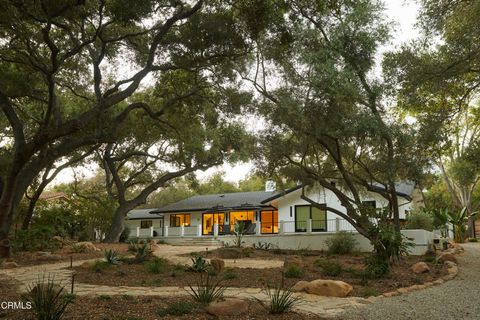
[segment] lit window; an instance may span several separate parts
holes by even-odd
[[[173,214],[171,215],[170,216],[170,225],[171,227],[175,227],[186,226],[186,227],[190,226],[190,214]]]

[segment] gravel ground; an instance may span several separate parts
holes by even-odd
[[[372,304],[362,308],[356,309],[351,309],[342,315],[342,319],[376,319],[388,320],[413,319],[443,320],[448,319],[480,319],[480,243],[468,243],[463,245],[466,252],[458,257],[460,267],[459,272],[456,278],[442,285],[394,297],[382,299]]]

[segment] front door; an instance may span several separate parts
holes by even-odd
[[[205,213],[203,214],[202,233],[204,235],[213,235],[213,226],[214,224],[218,224],[219,228],[219,232],[220,234],[223,230],[225,221],[225,214],[223,213]]]

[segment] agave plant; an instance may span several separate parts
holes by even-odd
[[[118,256],[118,252],[111,249],[107,250],[105,250],[104,255],[106,262],[112,265],[116,265],[120,264],[119,258]]]

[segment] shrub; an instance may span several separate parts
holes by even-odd
[[[222,297],[224,292],[226,288],[220,285],[220,281],[213,282],[212,277],[207,273],[201,273],[199,282],[198,282],[196,288],[189,285],[190,291],[187,292],[192,296],[194,300],[202,304],[207,304]]]
[[[362,277],[365,279],[375,279],[383,277],[388,274],[390,269],[387,261],[381,259],[375,255],[372,255],[366,259],[366,267],[362,273]]]
[[[116,265],[120,264],[120,261],[118,256],[118,252],[110,249],[104,251],[104,257],[107,263],[112,265]]]
[[[366,288],[363,288],[360,294],[363,298],[364,297],[378,296],[379,294],[378,290],[377,290],[374,288],[368,287],[364,287]]]
[[[168,315],[180,316],[188,314],[195,308],[195,304],[188,302],[184,302],[180,301],[178,302],[173,302],[169,304],[166,308],[158,309],[157,313],[160,317],[164,317]]]
[[[339,276],[344,270],[342,265],[338,262],[332,260],[320,259],[315,262],[315,264],[322,268],[323,274],[327,276]]]
[[[17,230],[14,237],[13,241],[13,245],[14,249],[19,251],[26,250],[37,250],[54,249],[59,247],[59,243],[51,239],[55,234],[55,230],[53,227],[46,225],[40,225],[38,226],[33,226],[26,230]]]
[[[472,242],[478,242],[478,239],[476,238],[469,238],[469,240],[467,241]]]
[[[101,295],[97,298],[100,300],[107,301],[112,300],[112,297],[109,295]]]
[[[143,262],[149,258],[151,256],[152,252],[148,243],[137,243],[131,242],[129,246],[129,250],[134,252],[135,256],[135,261],[138,262]]]
[[[111,265],[108,262],[97,260],[92,267],[93,270],[98,273],[101,273]]]
[[[257,243],[255,244],[254,242],[253,247],[254,248],[258,250],[269,250],[274,248],[274,245],[272,243],[264,242],[259,242]]]
[[[238,277],[238,276],[234,271],[232,268],[225,268],[223,272],[223,279],[227,280],[232,279],[234,279]]]
[[[56,320],[61,319],[68,305],[73,302],[74,296],[64,293],[64,287],[55,283],[53,278],[48,277],[46,280],[44,275],[42,279],[39,278],[36,283],[33,284],[27,288],[27,293],[21,296],[23,300],[31,303],[32,309],[38,320]]]
[[[156,257],[151,260],[144,263],[145,268],[151,273],[155,273],[156,274],[164,272],[167,268],[167,262],[164,258]]]
[[[352,234],[344,231],[340,231],[331,237],[326,240],[327,249],[328,253],[333,254],[349,254],[353,252],[357,246],[357,242]]]
[[[436,261],[436,256],[434,255],[425,255],[424,259],[423,260],[424,262],[431,263],[435,263]]]
[[[288,278],[299,278],[303,277],[304,273],[303,269],[295,265],[290,265],[285,271],[284,275]]]
[[[407,217],[407,221],[404,227],[406,229],[422,229],[426,230],[431,231],[434,229],[434,219],[432,215],[428,212],[423,210],[413,210]]]
[[[235,239],[234,237],[233,245],[238,248],[240,248],[244,242],[242,239],[246,230],[245,224],[243,221],[237,220],[234,225],[234,233]]]
[[[192,265],[190,268],[191,271],[198,272],[203,272],[207,271],[208,263],[204,258],[200,256],[195,256],[197,257],[191,258],[192,264]]]
[[[292,293],[291,287],[285,289],[280,286],[273,288],[267,285],[265,289],[269,302],[267,309],[271,314],[280,314],[290,310],[293,306],[299,302],[299,299],[293,296],[293,291]],[[259,300],[260,304],[264,305],[262,301]]]

